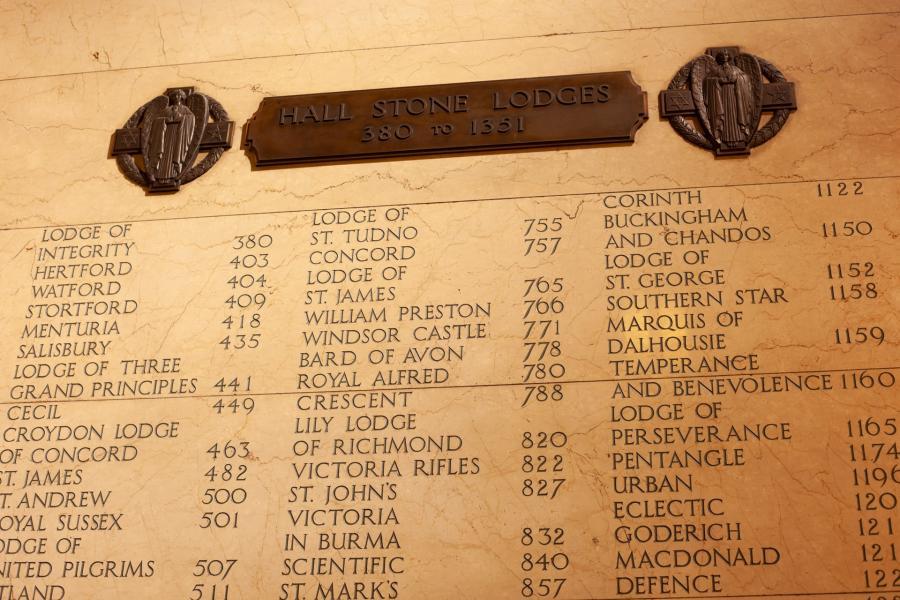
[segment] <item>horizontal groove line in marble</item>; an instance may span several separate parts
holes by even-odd
[[[96,402],[190,399],[237,398],[276,396],[294,396],[306,394],[359,393],[402,391],[438,391],[445,390],[532,386],[541,384],[535,381],[508,382],[473,384],[430,385],[410,386],[402,387],[392,386],[365,388],[322,388],[307,390],[294,390],[288,391],[174,395],[152,396],[136,396],[105,398],[83,398],[67,400],[9,400],[0,401],[0,406],[6,405],[51,403],[68,404]],[[868,365],[846,368],[760,372],[754,371],[662,376],[634,376],[612,377],[592,379],[554,380],[553,384],[577,385],[614,383],[632,381],[663,381],[687,379],[698,379],[758,376],[801,375],[810,374],[839,373],[868,370],[876,371],[893,371],[900,370],[900,366],[872,367]],[[584,599],[588,600],[621,600],[619,599]],[[723,598],[727,596],[707,596],[711,598]],[[855,592],[834,592],[838,593],[857,593]]]
[[[825,19],[900,15],[900,11],[883,11],[881,12],[854,13],[744,20],[634,27],[524,35],[477,39],[452,40],[426,43],[391,45],[316,51],[309,51],[258,56],[216,59],[113,68],[0,78],[1,83],[38,79],[154,69],[229,63],[247,61],[346,53],[404,49],[422,47],[495,42],[545,38],[655,30],[776,22],[804,21]]]
[[[72,223],[51,223],[40,225],[9,227],[0,227],[0,232],[42,229],[49,227],[74,227],[96,225],[108,225],[120,223],[149,223],[201,219],[246,217],[288,214],[345,209],[382,208],[396,206],[421,206],[517,200],[596,196],[607,194],[619,194],[692,189],[713,189],[779,185],[791,185],[817,183],[837,180],[838,179],[820,178],[804,180],[761,182],[745,182],[694,186],[690,185],[631,189],[605,190],[588,192],[576,192],[552,194],[527,194],[516,196],[488,197],[451,200],[439,200],[420,202],[397,202],[382,204],[343,206],[335,206],[236,213],[162,217],[143,219],[132,219],[124,218],[119,220]],[[840,178],[842,180],[861,180],[900,179],[900,175],[883,175],[881,176],[851,176]]]

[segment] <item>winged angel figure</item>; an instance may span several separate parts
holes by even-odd
[[[208,98],[201,94],[187,94],[181,89],[174,89],[166,95],[161,95],[149,103],[141,123],[141,148],[146,176],[152,188],[177,187],[184,172],[190,168],[197,156],[200,144],[209,114]]]
[[[752,55],[740,53],[735,56],[726,48],[716,53],[715,57],[704,55],[695,59],[691,72],[691,92],[701,123],[719,151],[725,153],[742,151],[747,148],[759,124],[762,102],[762,75],[758,60]]]

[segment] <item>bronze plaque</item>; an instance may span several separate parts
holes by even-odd
[[[647,94],[636,84],[629,71],[327,93],[265,98],[246,126],[244,143],[258,166],[299,164],[435,154],[606,143],[634,142],[634,134],[647,118]]]

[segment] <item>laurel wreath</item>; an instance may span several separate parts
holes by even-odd
[[[185,184],[190,182],[207,172],[218,160],[224,152],[225,148],[215,148],[210,150],[202,160],[183,173],[179,180],[179,184]],[[116,157],[118,166],[128,180],[138,185],[143,186],[150,185],[146,175],[138,166],[132,155],[126,154],[121,154]],[[206,95],[208,103],[210,116],[214,122],[228,121],[229,117],[227,112],[219,102]],[[137,109],[125,123],[124,128],[136,128],[141,121],[148,107],[154,100],[150,100]]]

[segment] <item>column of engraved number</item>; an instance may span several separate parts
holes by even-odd
[[[897,494],[900,471],[896,417],[889,417],[869,412],[847,422],[848,450],[854,494],[853,501],[857,515],[856,532],[860,538],[859,557],[862,563],[862,584],[866,590],[883,593],[900,591],[900,570],[897,547]],[[881,293],[878,278],[880,268],[874,257],[855,250],[848,253],[829,252],[830,255],[846,256],[846,260],[827,263],[825,273],[828,283],[828,299],[846,307],[877,302]],[[840,373],[839,387],[844,390],[853,390],[857,393],[875,392],[889,399],[897,379],[891,371],[862,369]],[[876,322],[842,323],[833,330],[832,342],[842,348],[858,346],[881,346],[889,336],[883,326]],[[826,242],[856,246],[858,242],[869,238],[877,232],[871,220],[865,219],[825,221],[821,225],[821,233]],[[866,195],[864,181],[835,181],[816,183],[816,196],[826,202],[863,203]],[[870,595],[869,600],[897,600],[900,595]]]
[[[854,251],[850,253],[834,252],[828,254],[848,258],[839,262],[829,262],[826,266],[826,274],[829,285],[827,298],[843,305],[877,301],[881,295],[877,279],[879,268],[874,257]],[[876,229],[869,219],[828,221],[821,223],[821,233],[826,242],[855,245],[872,236]],[[885,331],[879,323],[851,323],[833,329],[833,342],[838,346],[869,345],[882,345],[885,340]],[[827,203],[836,201],[842,204],[864,202],[866,192],[862,181],[824,182],[817,184],[817,196]]]
[[[893,417],[870,417],[847,421],[847,432],[849,439],[849,452],[854,490],[854,505],[858,515],[858,534],[861,538],[860,559],[863,564],[863,582],[865,589],[877,592],[900,592],[900,564],[898,560],[897,538],[898,524],[896,517],[898,508],[897,493],[900,476],[900,465],[898,461],[898,450],[897,419]],[[894,600],[899,596],[879,595],[870,596],[870,600]]]
[[[267,279],[273,236],[266,234],[248,233],[232,238],[227,268],[226,293],[224,317],[220,323],[224,336],[218,341],[217,350],[232,359],[221,363],[232,364],[244,358],[252,358],[263,345],[262,321],[269,297]],[[197,527],[217,535],[241,535],[241,508],[245,506],[250,495],[247,490],[252,453],[250,440],[218,436],[206,441],[203,487],[200,502],[202,510]],[[214,419],[226,420],[226,430],[242,429],[256,406],[252,395],[253,381],[251,374],[235,369],[218,375],[213,387],[220,396],[214,398],[210,408]],[[189,596],[191,600],[230,600],[238,597],[230,585],[239,559],[225,555],[200,558],[194,565],[195,584]],[[210,427],[215,432],[220,427]]]
[[[533,266],[521,283],[523,303],[522,324],[523,328],[522,381],[520,410],[531,412],[526,421],[536,423],[546,423],[552,420],[539,417],[543,411],[561,409],[564,404],[564,379],[566,371],[563,359],[562,320],[565,309],[566,281],[555,268],[563,247],[564,223],[561,217],[537,217],[523,219],[523,253],[528,265]],[[521,432],[520,490],[524,501],[535,505],[525,513],[531,515],[552,514],[548,509],[563,496],[566,480],[566,461],[565,450],[568,440],[567,432],[548,428],[535,427]],[[559,598],[563,593],[570,561],[565,549],[566,533],[564,528],[550,519],[525,523],[521,531],[520,592],[523,598]]]

